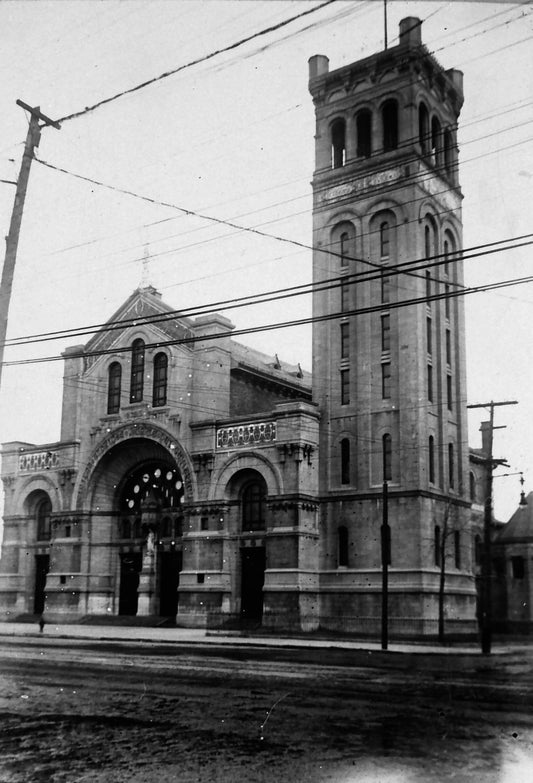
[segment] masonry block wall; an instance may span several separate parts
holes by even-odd
[[[449,296],[462,281],[461,249],[461,195],[458,180],[455,132],[463,98],[461,73],[443,70],[422,44],[420,20],[409,18],[401,22],[398,46],[331,72],[326,56],[310,58],[309,85],[316,111],[316,167],[314,177],[314,316],[337,315],[335,319],[315,322],[313,329],[313,398],[321,408],[320,451],[322,622],[330,627],[377,631],[380,612],[380,539],[382,482],[388,481],[392,546],[391,585],[393,623],[415,634],[436,630],[436,606],[439,570],[435,557],[435,536],[454,534],[458,553],[449,568],[448,615],[469,631],[475,628],[475,595],[471,575],[466,429],[466,393],[463,300]]]

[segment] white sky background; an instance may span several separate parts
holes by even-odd
[[[144,195],[311,244],[311,181],[314,163],[314,109],[307,89],[309,56],[327,54],[333,69],[383,49],[383,5],[377,2],[337,2],[274,33],[166,79],[54,129],[44,129],[38,156],[55,165]],[[172,307],[187,307],[310,281],[312,251],[215,225],[85,183],[33,163],[24,215],[9,316],[9,337],[104,322],[141,282],[143,247],[149,244],[151,280]],[[4,0],[0,5],[0,28],[3,32],[0,90],[0,179],[17,179],[28,119],[15,102],[18,97],[53,118],[62,117],[312,7],[309,2],[127,0],[40,2]],[[533,164],[533,8],[529,5],[494,3],[389,2],[389,45],[395,45],[399,19],[412,15],[424,19],[422,38],[443,66],[463,69],[465,98],[459,133],[465,247],[532,232]],[[496,424],[508,427],[495,432],[495,456],[505,456],[514,470],[524,470],[527,490],[533,490],[533,405],[530,382],[533,361],[530,334],[533,292],[530,285],[466,297],[469,402],[517,399],[520,405],[496,410]],[[63,365],[54,363],[4,368],[0,398],[0,441],[52,442],[59,438]],[[473,285],[531,274],[531,247],[465,262],[466,283]],[[238,339],[263,351],[311,368],[311,326],[246,336]],[[302,297],[227,313],[239,328],[311,315],[310,299]],[[505,521],[516,509],[520,487],[516,476],[495,480],[495,515]],[[6,349],[5,360],[54,355],[88,337]],[[0,183],[0,217],[4,235],[8,230],[15,188]],[[479,447],[479,422],[486,417],[478,410],[471,422],[470,445]]]

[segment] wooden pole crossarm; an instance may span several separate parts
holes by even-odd
[[[17,99],[15,103],[29,112],[38,119],[42,120],[47,127],[49,125],[54,127],[59,130],[61,127],[59,123],[51,119],[45,115],[40,111],[40,107],[32,107],[27,104],[19,99]]]

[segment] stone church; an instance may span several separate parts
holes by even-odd
[[[399,45],[331,72],[327,56],[317,55],[309,60],[309,87],[316,110],[316,163],[313,181],[313,375],[233,340],[231,321],[217,313],[192,319],[166,305],[152,286],[140,286],[88,343],[66,349],[60,441],[42,445],[15,441],[2,445],[2,475],[5,491],[4,539],[0,564],[0,611],[2,621],[30,613],[61,621],[121,616],[169,619],[181,626],[238,627],[241,623],[272,629],[311,631],[318,628],[372,634],[379,633],[381,604],[381,526],[385,481],[391,534],[389,558],[390,632],[398,636],[435,634],[437,626],[440,535],[451,532],[446,570],[446,620],[449,631],[471,634],[476,628],[476,590],[467,435],[463,298],[454,294],[462,287],[461,208],[456,131],[463,98],[461,72],[442,68],[421,42],[421,21],[411,17],[401,21]]]

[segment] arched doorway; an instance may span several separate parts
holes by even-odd
[[[246,623],[260,624],[263,613],[263,591],[266,563],[266,552],[264,534],[266,527],[266,505],[267,487],[264,477],[256,470],[242,470],[234,475],[231,482],[232,492],[238,498],[240,521],[240,609],[241,620]]]
[[[134,615],[138,613],[141,579],[145,583],[147,590],[156,597],[149,611],[169,618],[177,614],[179,578],[182,561],[181,553],[183,524],[182,507],[184,500],[184,485],[179,469],[169,460],[162,458],[147,460],[137,465],[125,475],[117,490],[118,522],[117,534],[121,548],[120,563],[119,614]]]
[[[50,548],[52,503],[48,494],[43,490],[34,490],[27,498],[25,504],[28,516],[30,520],[29,540],[36,544],[33,567],[34,575],[33,604],[30,604],[34,614],[40,615],[45,611],[47,574],[50,568]]]

